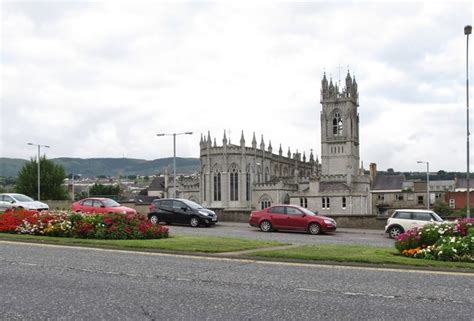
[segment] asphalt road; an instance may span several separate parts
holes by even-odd
[[[262,232],[258,229],[250,226],[246,223],[224,222],[219,222],[216,226],[206,227],[192,228],[188,226],[170,225],[166,225],[169,229],[171,234],[203,235],[212,236],[219,236],[236,237],[261,240],[271,240],[294,244],[353,244],[368,245],[386,247],[394,247],[394,241],[386,236],[383,230],[353,229],[340,229],[334,233],[323,234],[319,235],[310,235],[306,233],[298,232]]]
[[[70,320],[74,319],[91,320],[450,320],[474,320],[474,274],[389,270],[265,262],[156,254],[134,252],[12,243],[0,241],[0,320]]]

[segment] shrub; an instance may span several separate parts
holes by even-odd
[[[419,229],[415,228],[410,230],[405,233],[401,234],[395,243],[395,246],[400,253],[410,257],[439,260],[460,261],[474,262],[474,219],[463,219],[455,222],[447,222],[440,224],[428,224]]]
[[[102,239],[154,239],[168,237],[168,229],[160,225],[151,224],[144,215],[126,215],[115,213],[101,215],[95,214],[81,214],[65,211],[53,212],[55,211],[31,212],[23,210],[9,211],[0,215],[0,232],[5,232],[38,235]]]

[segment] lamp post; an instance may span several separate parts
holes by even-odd
[[[182,132],[180,133],[174,133],[170,134],[164,133],[157,134],[157,136],[173,136],[173,175],[174,193],[174,197],[177,197],[176,177],[176,136],[181,135],[191,135],[194,133],[192,132]]]
[[[38,151],[37,168],[38,175],[37,188],[37,200],[40,201],[40,151],[41,147],[50,148],[50,146],[31,143],[27,143],[28,145],[37,146]]]
[[[472,26],[467,24],[464,28],[464,33],[466,36],[466,100],[467,122],[467,173],[466,175],[467,191],[466,212],[467,218],[470,218],[470,163],[470,148],[469,137],[470,133],[469,126],[469,89],[468,66],[468,60],[469,36],[472,31]]]
[[[429,211],[430,207],[430,196],[429,179],[429,162],[427,161],[417,161],[417,163],[425,163],[427,167],[426,171],[427,179],[427,208]]]

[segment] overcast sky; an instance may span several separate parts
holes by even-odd
[[[266,2],[258,6],[248,2],[188,3],[114,2],[15,2],[1,1],[1,125],[0,156],[29,159],[38,153],[28,142],[50,145],[46,152],[48,158],[65,157],[121,157],[153,159],[173,156],[173,137],[156,137],[157,133],[193,131],[194,135],[177,137],[177,157],[199,157],[200,135],[210,133],[220,146],[225,130],[232,143],[239,143],[242,130],[249,147],[254,131],[259,145],[262,135],[267,147],[270,140],[276,154],[281,143],[285,156],[290,146],[291,152],[313,152],[320,157],[320,84],[324,72],[335,81],[343,80],[349,68],[359,84],[360,155],[366,169],[372,161],[382,170],[423,171],[427,168],[416,160],[428,160],[432,171],[449,170],[466,171],[466,37],[462,29],[473,21],[472,2],[422,3]],[[474,81],[470,60],[470,78]],[[471,39],[470,55],[474,51]]]

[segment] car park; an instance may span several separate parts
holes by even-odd
[[[45,210],[49,210],[49,206],[42,202],[36,201],[30,197],[23,194],[15,193],[2,193],[0,196],[0,211],[5,211],[6,209],[14,207],[19,208],[23,208],[27,210],[35,210],[40,211]]]
[[[305,208],[294,205],[276,205],[257,211],[251,212],[249,221],[249,225],[253,227],[258,227],[262,231],[266,232],[279,230],[296,231],[304,231],[315,235],[324,232],[332,232],[336,231],[337,225],[335,221],[331,218],[319,215]]]
[[[122,206],[118,203],[112,199],[108,198],[100,198],[86,198],[73,203],[71,206],[71,211],[77,212],[88,213],[104,214],[109,213],[132,214],[137,214],[136,210],[128,207]]]
[[[208,226],[216,224],[218,222],[218,218],[215,212],[209,209],[204,208],[200,205],[192,201],[186,199],[170,198],[165,199],[155,199],[149,207],[148,219],[153,223],[156,224],[160,222],[169,223],[188,224],[193,227],[197,227],[200,225],[204,225]]]
[[[385,233],[388,233],[388,236],[395,239],[401,234],[415,227],[419,228],[427,224],[432,223],[442,223],[443,219],[439,215],[433,211],[429,210],[411,209],[399,209],[394,211],[392,215],[387,221],[385,228]]]

